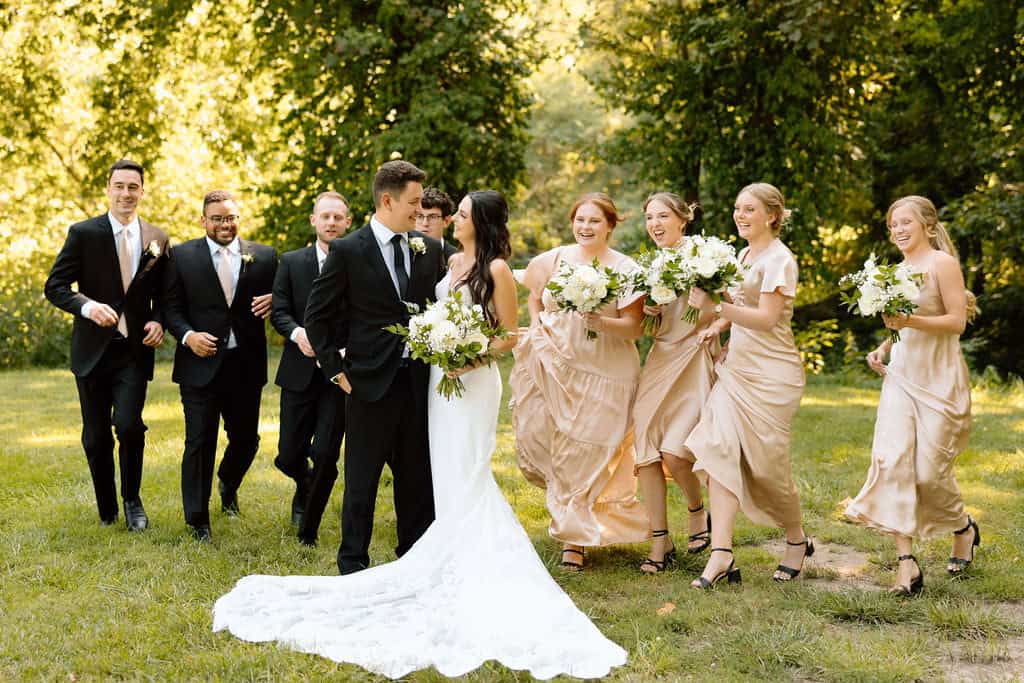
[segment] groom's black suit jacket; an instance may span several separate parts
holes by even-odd
[[[305,329],[326,377],[330,379],[343,371],[352,387],[352,396],[367,402],[379,400],[391,385],[400,364],[404,342],[400,337],[384,330],[386,326],[396,323],[407,325],[410,315],[405,304],[399,298],[372,229],[366,226],[348,235],[333,240],[321,274],[314,282],[305,313]],[[408,233],[410,238],[422,237],[426,250],[419,255],[410,249],[411,263],[406,301],[424,307],[427,301],[435,298],[434,288],[445,272],[444,253],[440,242],[414,231]],[[348,329],[345,358],[339,355],[333,332],[340,319],[345,319]],[[421,378],[425,393],[428,366],[413,362],[413,371]]]
[[[165,317],[167,328],[181,342],[187,331],[208,332],[219,339],[217,354],[202,359],[181,343],[176,348],[171,380],[181,385],[204,388],[214,379],[225,358],[229,332],[233,331],[245,365],[251,370],[246,379],[259,386],[265,385],[267,377],[267,352],[264,320],[254,315],[251,309],[253,296],[271,293],[277,265],[277,254],[274,248],[245,240],[239,240],[243,260],[231,306],[227,305],[213,261],[207,239],[203,237],[180,244],[173,249],[172,267],[167,269]]]
[[[110,342],[118,333],[116,326],[102,327],[81,316],[81,307],[90,300],[109,305],[117,314],[124,313],[128,330],[128,342],[132,357],[148,378],[153,376],[154,350],[142,344],[144,324],[152,320],[161,321],[160,299],[163,271],[168,260],[168,237],[165,232],[140,219],[139,224],[142,243],[141,259],[127,293],[123,289],[116,246],[109,217],[105,214],[70,226],[66,240],[54,263],[44,287],[45,296],[50,302],[74,316],[71,343],[71,368],[76,377],[87,377],[96,366]],[[155,256],[148,250],[153,241],[157,244],[159,255]],[[77,283],[77,292],[71,288],[72,283]]]

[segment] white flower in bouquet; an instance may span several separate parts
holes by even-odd
[[[408,345],[411,358],[437,366],[444,372],[438,386],[438,392],[449,400],[453,396],[462,397],[465,385],[460,378],[448,376],[449,372],[489,362],[492,357],[488,354],[490,338],[506,336],[507,332],[500,327],[488,321],[481,306],[464,304],[461,299],[461,292],[455,292],[448,298],[428,305],[422,313],[412,315],[407,326],[398,324],[387,326],[386,330],[403,337]]]
[[[658,305],[664,305],[672,302],[679,298],[679,296],[674,289],[659,283],[652,287],[649,294],[650,298]]]
[[[547,288],[560,309],[588,313],[595,311],[618,297],[624,289],[619,274],[610,268],[602,266],[595,258],[591,264],[575,264],[563,261],[558,270],[548,283]],[[587,329],[587,339],[596,339],[596,333]]]
[[[634,293],[645,293],[649,301],[659,306],[673,302],[682,296],[689,288],[689,283],[693,275],[690,262],[686,261],[678,249],[670,247],[640,254],[637,258],[638,268],[627,276],[629,289]],[[642,322],[644,334],[654,336],[660,324],[660,315],[645,315]]]
[[[851,292],[841,291],[842,302],[848,309],[866,317],[882,314],[891,315],[910,315],[916,308],[923,276],[905,264],[890,265],[884,261],[879,262],[872,253],[865,262],[862,270],[847,275],[840,279],[839,285],[842,290],[851,290]],[[900,339],[899,331],[890,329],[890,340],[894,343]]]
[[[684,270],[691,274],[686,283],[686,289],[696,287],[705,291],[715,303],[719,303],[724,292],[740,284],[742,280],[742,266],[736,257],[735,249],[728,243],[714,236],[695,235],[685,237],[679,251],[682,255],[686,264]],[[699,311],[690,305],[684,315],[686,321],[695,325],[699,317]]]

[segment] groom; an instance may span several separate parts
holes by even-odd
[[[369,567],[369,549],[378,484],[385,462],[392,469],[398,538],[397,554],[400,558],[424,532],[435,518],[427,432],[427,401],[428,365],[411,360],[403,340],[382,328],[394,323],[407,324],[409,316],[405,301],[423,307],[444,273],[444,258],[440,243],[413,231],[427,174],[405,160],[385,162],[378,170],[373,181],[374,214],[369,225],[345,237],[333,240],[319,277],[314,281],[305,313],[306,333],[327,378],[348,394],[344,456],[344,494],[342,508],[342,541],[337,555],[340,574],[353,573]],[[338,349],[332,342],[338,316],[345,316],[349,331],[346,348]]]

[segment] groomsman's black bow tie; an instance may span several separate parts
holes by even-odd
[[[402,239],[401,235],[395,235],[391,240],[393,247],[393,252],[394,266],[399,286],[401,298],[404,300],[407,295],[409,281],[409,277],[405,268],[404,255],[401,247]]]

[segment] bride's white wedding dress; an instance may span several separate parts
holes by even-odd
[[[464,675],[491,659],[544,680],[560,674],[586,678],[602,677],[626,661],[626,651],[608,639],[580,612],[549,574],[494,480],[489,461],[494,450],[502,383],[497,366],[491,365],[464,374],[465,395],[448,401],[435,392],[441,371],[431,368],[428,416],[436,521],[402,559],[346,576],[247,576],[214,604],[214,631],[227,629],[243,640],[258,642],[276,640],[291,648],[358,665],[393,679],[432,666],[446,676]],[[448,296],[448,275],[437,285],[437,297]]]

